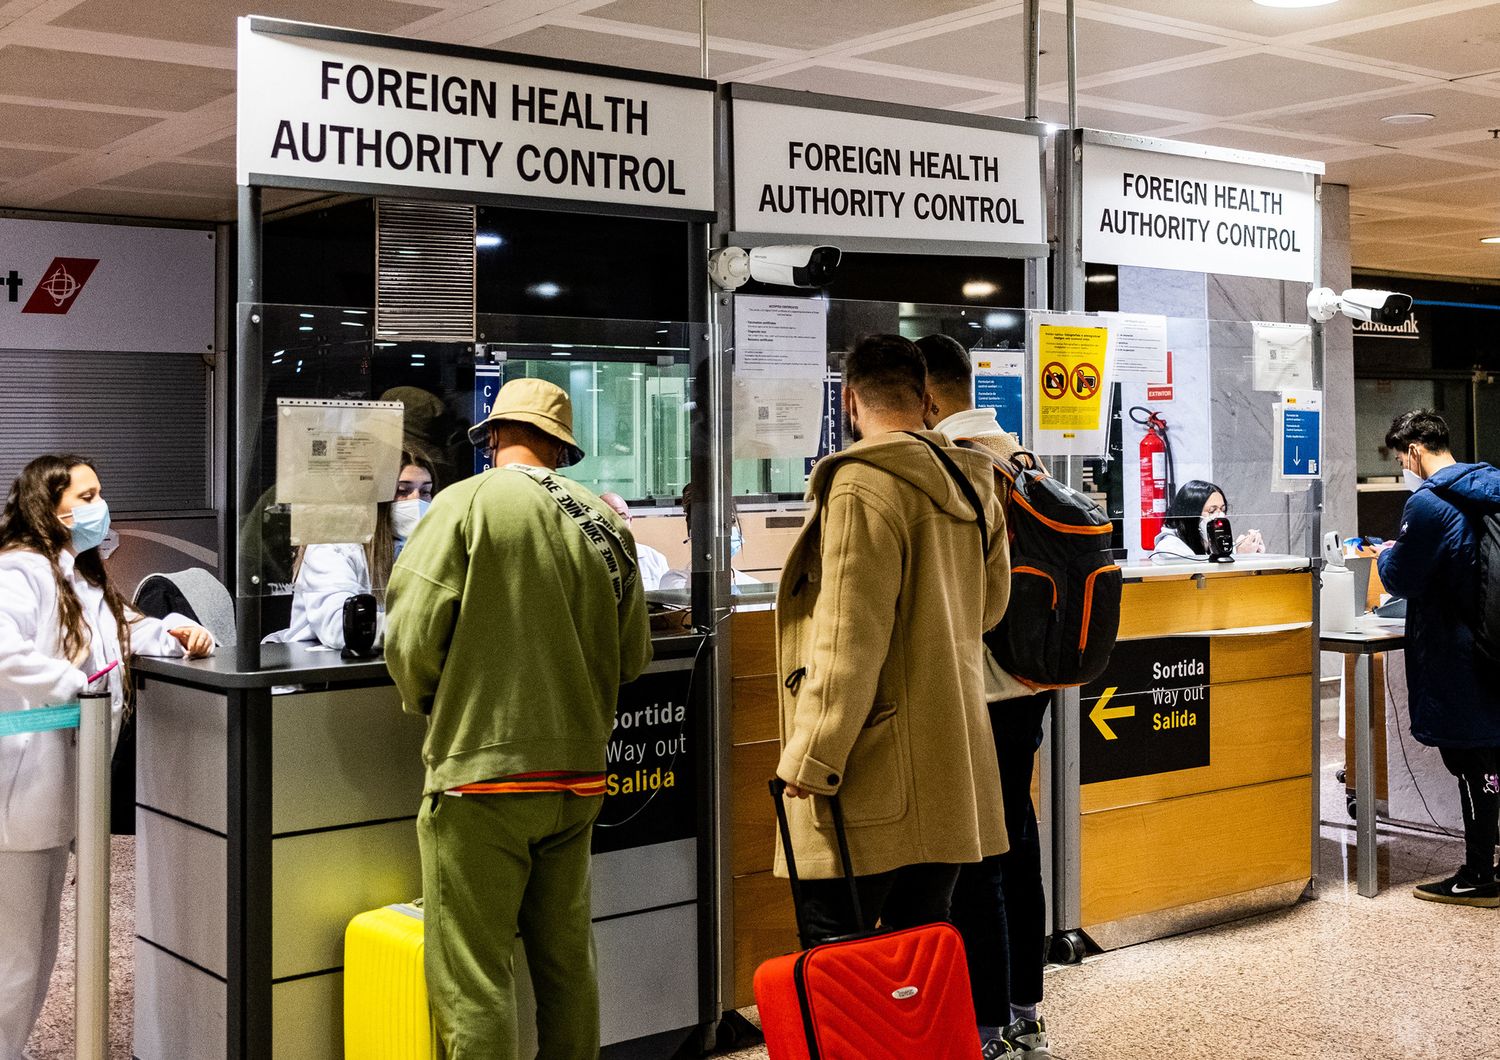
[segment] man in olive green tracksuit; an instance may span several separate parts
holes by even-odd
[[[537,1004],[538,1056],[544,1060],[595,1060],[600,1047],[599,1007],[590,912],[590,839],[603,797],[606,755],[620,684],[637,678],[651,658],[649,627],[632,538],[620,519],[591,492],[554,472],[583,458],[572,432],[572,406],[563,390],[540,379],[521,379],[503,386],[490,417],[471,431],[471,440],[494,453],[494,468],[440,492],[403,550],[388,587],[385,656],[406,710],[430,718],[423,753],[427,776],[417,825],[423,865],[427,985],[448,1060],[503,1060],[517,1054],[517,1019],[512,964],[515,936],[522,936]]]

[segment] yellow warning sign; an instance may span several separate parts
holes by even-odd
[[[1098,430],[1101,426],[1102,396],[1108,346],[1107,327],[1066,326],[1042,324],[1038,329],[1037,363],[1040,371],[1038,425],[1040,429],[1066,432]]]

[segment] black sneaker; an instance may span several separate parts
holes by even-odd
[[[1011,1045],[1017,1060],[1051,1060],[1052,1054],[1049,1049],[1045,1019],[1039,1018],[1035,1020],[1019,1019],[1008,1026],[1003,1033],[1004,1037]]]
[[[1477,881],[1464,866],[1454,876],[1441,881],[1417,886],[1413,893],[1416,898],[1433,902],[1489,908],[1500,908],[1500,881]]]

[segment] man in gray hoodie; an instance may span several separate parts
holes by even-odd
[[[1050,1058],[1044,1019],[1039,1015],[1047,931],[1039,833],[1030,791],[1035,754],[1042,740],[1042,725],[1052,693],[1039,693],[1000,668],[989,651],[985,652],[986,694],[1000,774],[1004,821],[1010,840],[1010,850],[961,867],[952,902],[952,920],[964,938],[985,1060],[1009,1057]],[[937,333],[916,342],[926,360],[932,410],[927,415],[928,426],[955,442],[969,442],[994,462],[1011,462],[1023,451],[1018,440],[999,426],[994,409],[973,407],[973,375],[969,352],[956,340]],[[996,476],[997,490],[1006,484]]]

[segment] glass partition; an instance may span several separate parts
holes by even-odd
[[[385,502],[395,498],[396,476],[387,474],[403,453],[431,472],[436,491],[487,468],[486,455],[468,442],[468,427],[484,419],[501,384],[522,376],[549,379],[569,392],[574,412],[574,433],[587,457],[565,473],[596,492],[615,491],[637,506],[676,505],[689,478],[690,399],[689,326],[682,322],[492,315],[477,317],[476,342],[388,341],[376,335],[370,309],[242,303],[238,309],[261,344],[260,424],[241,426],[241,459],[246,461],[239,526],[239,595],[249,597],[288,597],[304,545],[333,543],[373,545]],[[272,633],[290,602],[268,608],[261,626]],[[357,471],[367,467],[382,483],[359,486]]]

